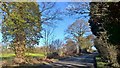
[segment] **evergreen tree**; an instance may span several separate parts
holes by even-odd
[[[98,50],[103,57],[104,58],[105,58],[111,62],[109,63],[113,66],[118,67],[120,66],[119,60],[120,52],[119,54],[120,50],[119,47],[120,49],[119,43],[120,45],[119,40],[120,42],[120,34],[119,36],[120,30],[119,31],[120,27],[120,23],[119,25],[120,21],[119,22],[120,18],[120,9],[119,11],[120,6],[120,2],[116,2],[104,3],[103,2],[95,3],[91,2],[93,3],[90,3],[90,15],[91,17],[89,22],[91,27],[91,29],[94,35],[98,36],[97,37],[95,41],[96,46]]]
[[[36,44],[38,43],[41,36],[40,32],[41,30],[41,21],[40,17],[41,15],[39,9],[39,5],[37,3],[33,2],[6,2],[5,4],[4,2],[0,8],[2,9],[4,15],[3,18],[4,18],[2,22],[2,26],[3,42],[7,43],[5,42],[11,42],[13,48],[16,56],[16,58],[18,58],[22,60],[25,60],[25,56],[26,46],[28,44]]]

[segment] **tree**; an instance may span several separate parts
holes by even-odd
[[[41,15],[41,23],[43,23],[43,28],[45,24],[46,25],[54,28],[56,24],[56,23],[58,20],[62,20],[61,13],[62,15],[62,12],[56,8],[54,8],[56,4],[57,3],[51,2],[42,2],[40,3],[41,7],[40,5]]]
[[[90,40],[92,39],[91,36],[93,35],[89,35],[86,37],[79,38],[81,39],[81,48],[83,51],[84,52],[90,52],[87,50],[91,50],[91,49],[93,45],[92,41]]]
[[[52,28],[48,26],[45,27],[47,28],[43,28],[43,33],[44,45],[49,46],[49,45],[52,41],[54,37],[53,32],[54,32],[54,28]]]
[[[119,15],[120,15],[119,9],[120,5],[119,4],[120,2],[116,2],[114,3],[90,3],[90,15],[91,17],[89,22],[90,22],[91,29],[94,35],[98,36],[97,37],[95,40],[95,43],[96,47],[101,55],[103,56],[103,58],[107,59],[111,65],[112,66],[116,67],[120,67],[120,62],[119,64],[120,60],[119,62],[120,57],[119,59],[120,54],[119,43],[120,45],[119,40],[120,42],[120,36],[118,35],[120,31],[119,29],[120,27],[119,23],[120,23],[119,19],[120,19]]]
[[[74,2],[72,3],[68,3],[68,7],[66,9],[67,15],[73,16],[78,19],[80,18],[84,19],[88,19],[89,17],[89,13],[90,9],[89,4],[88,2],[77,2],[79,3]]]
[[[22,59],[24,63],[25,61],[25,57],[26,45],[32,42],[35,44],[39,43],[39,39],[41,38],[41,32],[40,34],[41,28],[41,18],[40,20],[41,15],[39,9],[39,5],[37,3],[33,2],[21,2],[19,3],[15,2],[17,3],[13,2],[5,2],[7,3],[3,3],[1,7],[0,7],[4,13],[4,17],[3,15],[4,18],[2,22],[2,27],[3,41],[6,42],[11,42],[13,45],[14,51],[17,59],[18,57],[21,61]],[[18,61],[18,62],[22,63],[19,61]]]
[[[43,38],[41,40],[43,41],[43,45],[47,46],[46,47],[46,54],[50,52],[50,49],[51,43],[54,39],[54,33],[53,35],[54,29],[54,28],[47,26],[46,25],[46,29],[44,26],[42,33]]]
[[[65,46],[64,44],[65,48],[65,55],[74,55],[76,53],[76,49],[77,49],[75,45],[76,45],[75,41],[74,41],[71,39],[67,39]]]
[[[86,2],[83,2],[83,3],[68,3],[69,4],[68,7],[66,8],[67,15],[74,16],[76,19],[84,19],[85,20],[89,18],[89,10],[91,9],[89,8],[89,3]],[[83,27],[83,30],[84,30],[84,28],[86,28],[87,27],[87,29],[90,29],[88,28],[88,24],[86,23],[87,26],[86,27]],[[79,45],[82,44],[79,42]],[[80,41],[80,37],[79,37],[79,41]],[[79,50],[78,50],[78,53],[79,53]],[[90,32],[90,30],[89,31]],[[77,25],[77,24],[76,24]],[[82,28],[82,27],[81,27]],[[77,30],[77,29],[76,30]],[[88,31],[87,32],[88,32]],[[76,33],[76,32],[75,32]],[[84,33],[84,32],[83,33]],[[84,35],[84,34],[83,34]],[[81,37],[82,38],[82,37]],[[81,46],[82,46],[82,45]],[[78,48],[79,49],[79,48]]]
[[[79,55],[80,47],[81,46],[82,46],[83,35],[89,32],[90,31],[88,25],[89,24],[82,19],[78,19],[80,20],[76,20],[73,24],[70,25],[66,31],[69,35],[70,38],[70,36],[78,43],[77,48],[77,52]]]
[[[57,51],[58,53],[60,49],[63,45],[63,43],[60,39],[56,39],[52,41],[50,45],[51,48],[53,48],[53,50]]]
[[[45,43],[43,43],[46,47],[47,50],[45,51],[47,52],[51,51],[48,49],[50,49],[50,45],[51,43],[54,39],[54,33],[53,35],[54,30],[56,27],[56,23],[59,19],[59,21],[62,20],[61,14],[63,13],[56,8],[54,8],[56,4],[57,3],[51,2],[42,2],[38,4],[42,5],[40,6],[41,14],[41,21],[43,29],[41,33],[42,33],[43,39],[40,39]]]

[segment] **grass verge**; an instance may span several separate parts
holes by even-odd
[[[98,56],[97,58],[96,56],[97,68],[105,68],[105,66],[107,63],[102,61],[101,57]]]
[[[46,56],[44,54],[32,53],[25,53],[26,56],[37,57],[41,57],[42,58]],[[5,58],[14,57],[16,55],[12,53],[10,54],[0,54],[0,58]]]

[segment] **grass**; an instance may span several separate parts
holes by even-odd
[[[26,56],[39,57],[45,57],[45,55],[44,54],[32,53],[25,53]],[[11,54],[0,54],[0,58],[9,57],[14,57],[16,55],[13,53],[9,53]]]
[[[14,54],[0,54],[1,59],[3,57],[12,57],[16,55]]]
[[[102,61],[101,57],[97,56],[99,57],[96,57],[97,64],[97,68],[105,68],[105,66],[107,63]]]
[[[40,54],[36,53],[25,53],[26,56],[36,56],[41,57],[45,57],[45,55],[41,53]]]

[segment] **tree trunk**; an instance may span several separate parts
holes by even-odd
[[[80,55],[81,50],[79,45],[76,45],[76,51],[77,55]]]
[[[18,34],[15,41],[14,45],[15,45],[14,49],[15,53],[16,57],[15,55],[15,60],[13,60],[17,63],[21,63],[25,62],[26,59],[25,58],[26,46],[25,48],[26,42],[25,43],[26,38],[25,40],[25,34]]]

